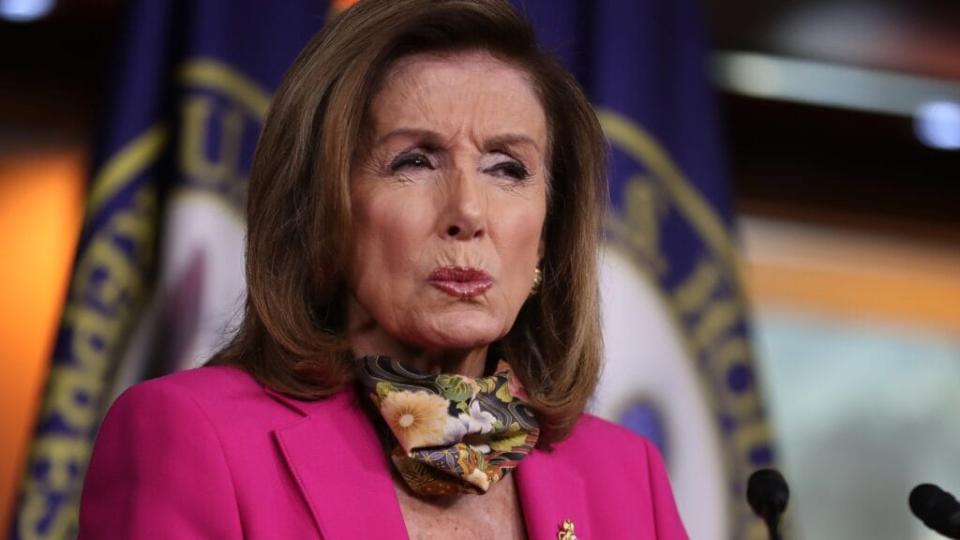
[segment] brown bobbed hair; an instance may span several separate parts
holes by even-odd
[[[543,282],[524,304],[512,328],[499,345],[526,389],[542,429],[541,446],[566,438],[596,387],[602,355],[597,268],[597,254],[606,195],[605,169],[606,147],[596,115],[576,82],[551,56],[538,47],[531,25],[505,0],[363,0],[334,18],[311,40],[292,65],[273,100],[254,156],[248,194],[246,264],[247,298],[244,317],[232,340],[207,363],[238,366],[272,389],[300,399],[321,399],[351,382],[355,365],[345,338],[346,270],[351,248],[350,178],[352,165],[364,154],[367,138],[366,111],[391,64],[410,54],[483,50],[527,73],[546,113],[549,136],[549,196],[544,235]]]

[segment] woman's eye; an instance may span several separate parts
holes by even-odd
[[[512,161],[507,161],[496,165],[490,169],[493,172],[498,172],[514,179],[519,180],[524,180],[529,178],[530,174],[524,166],[518,162]]]
[[[418,153],[412,153],[408,154],[404,154],[398,157],[391,163],[390,167],[393,172],[399,171],[401,169],[409,167],[420,168],[427,168],[432,170],[434,167],[430,161],[424,154]]]

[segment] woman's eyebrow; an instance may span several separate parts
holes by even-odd
[[[378,138],[374,144],[378,146],[393,138],[400,137],[420,140],[422,143],[430,146],[439,147],[442,143],[440,135],[433,131],[427,129],[409,128],[399,128],[390,131]]]
[[[397,128],[379,137],[373,145],[378,146],[393,138],[400,137],[420,140],[422,144],[434,147],[440,147],[443,143],[443,138],[436,132],[428,129],[416,128]],[[541,149],[535,140],[530,136],[520,133],[507,133],[489,137],[485,142],[485,146],[489,148],[503,148],[516,145],[527,145],[531,146],[539,153],[541,153]]]
[[[492,148],[500,148],[518,145],[531,145],[538,153],[542,152],[539,146],[533,138],[523,134],[508,133],[494,136],[486,140],[487,147]]]

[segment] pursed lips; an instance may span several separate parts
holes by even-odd
[[[471,298],[484,293],[494,284],[493,278],[483,270],[471,267],[451,266],[436,268],[426,279],[429,284],[450,295],[459,298]]]

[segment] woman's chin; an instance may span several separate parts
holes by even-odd
[[[472,334],[440,335],[431,335],[420,341],[420,347],[425,350],[435,351],[439,352],[446,351],[463,351],[480,348],[487,346],[499,339],[499,335],[495,334],[478,333]]]
[[[468,317],[462,317],[454,320],[442,321],[438,324],[432,324],[429,329],[421,333],[416,340],[423,349],[430,350],[455,350],[459,351],[478,348],[486,346],[501,338],[504,333],[504,325],[492,320],[486,320]]]

